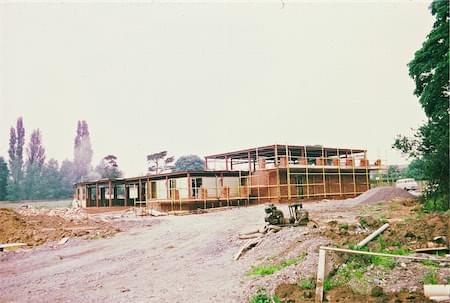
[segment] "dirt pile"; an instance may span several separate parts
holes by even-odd
[[[325,237],[332,240],[335,244],[344,245],[350,244],[354,244],[365,238],[364,237],[370,232],[368,230],[363,228],[358,224],[354,224],[340,223],[334,220],[329,222],[324,226],[320,229],[320,234]]]
[[[387,201],[398,198],[409,199],[416,199],[416,197],[407,191],[399,188],[393,187],[378,187],[369,190],[360,195],[352,200],[355,204],[367,204],[380,202]]]
[[[63,218],[69,220],[84,220],[88,218],[87,214],[85,213],[83,209],[79,208],[54,208],[50,209],[48,208],[35,208],[30,205],[26,205],[16,209],[16,212],[23,216],[35,216],[39,215],[50,216],[55,216]]]
[[[106,237],[115,234],[119,230],[105,223],[91,221],[87,219],[71,220],[65,219],[57,215],[29,214],[25,216],[10,209],[0,209],[0,243],[5,243],[22,242],[32,246],[43,244],[49,241],[57,241],[65,237],[80,237],[87,238]]]
[[[403,291],[392,293],[384,293],[382,289],[378,287],[374,289],[370,295],[364,295],[356,294],[349,288],[344,286],[342,287],[334,288],[325,294],[325,302],[360,303],[428,303],[435,302],[425,297],[422,293]],[[281,284],[275,289],[275,294],[283,303],[287,302],[292,303],[311,303],[315,302],[314,298],[315,294],[314,289],[302,289],[296,284]]]
[[[403,221],[393,223],[383,234],[384,241],[389,245],[401,246],[403,248],[412,250],[420,248],[435,247],[436,245],[432,242],[435,237],[442,236],[447,237],[449,236],[450,214],[444,214],[431,214],[419,215],[413,218],[409,218]]]

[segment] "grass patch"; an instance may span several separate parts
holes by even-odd
[[[252,296],[249,302],[252,303],[272,303],[272,302],[269,295],[268,295],[266,290],[264,289],[261,289],[257,290],[256,294]]]
[[[290,259],[285,260],[280,263],[278,263],[262,264],[257,266],[253,266],[250,270],[248,274],[250,275],[257,276],[264,276],[273,274],[287,267],[298,263],[302,261],[306,258],[307,254],[306,252],[302,252],[298,257]]]
[[[424,275],[423,279],[423,283],[426,284],[432,284],[434,285],[439,284],[439,278],[437,273],[436,270],[431,270]]]
[[[298,286],[302,289],[315,289],[315,281],[311,278],[304,278],[299,281]]]
[[[341,286],[348,283],[352,280],[362,280],[367,269],[367,265],[365,262],[361,262],[361,256],[356,255],[351,257],[348,262],[339,267],[335,274],[331,277],[326,278],[324,282],[324,290],[327,291],[333,288]]]
[[[371,256],[370,260],[371,264],[378,266],[381,266],[387,268],[392,269],[395,267],[396,261],[392,258],[388,257],[376,256]]]
[[[438,268],[439,266],[440,265],[436,262],[431,260],[425,260],[421,261],[422,264],[428,267],[434,268]]]
[[[265,289],[261,288],[262,289],[257,290],[256,294],[253,295],[250,299],[249,303],[281,303],[281,300],[275,295],[271,298],[270,296]]]

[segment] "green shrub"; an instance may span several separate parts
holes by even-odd
[[[270,298],[265,289],[259,289],[254,296],[250,299],[250,303],[272,303],[271,299]]]
[[[328,291],[335,287],[337,285],[334,285],[332,278],[327,278],[324,280],[323,287],[324,291]]]
[[[434,270],[433,270],[426,273],[423,278],[423,283],[426,284],[431,284],[436,285],[434,284],[439,284],[439,278],[437,272]]]
[[[370,261],[371,263],[375,265],[380,266],[387,268],[392,269],[395,267],[396,262],[393,258],[389,257],[375,256],[371,256]]]
[[[439,267],[439,264],[437,262],[430,260],[424,260],[420,262],[422,263],[422,264],[428,267],[437,268]]]
[[[301,279],[298,284],[300,288],[305,289],[314,289],[315,287],[315,283],[313,279],[311,278],[303,278],[305,279]]]

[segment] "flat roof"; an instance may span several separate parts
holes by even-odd
[[[324,147],[320,145],[294,145],[274,144],[270,145],[252,148],[217,154],[211,155],[206,156],[205,159],[223,159],[227,158],[234,159],[248,159],[249,155],[251,159],[255,159],[257,154],[259,156],[274,157],[276,148],[278,155],[285,155],[287,148],[291,156],[300,156],[305,153],[309,156],[316,157],[320,157],[323,151],[328,157],[340,155],[362,153],[367,151],[363,149],[337,148]]]
[[[179,178],[186,177],[189,175],[192,177],[198,177],[221,176],[233,176],[248,175],[248,171],[237,171],[215,170],[209,170],[207,171],[203,170],[198,171],[180,171],[149,175],[125,178],[106,179],[102,179],[86,181],[76,183],[75,185],[83,185],[100,183],[115,182],[130,182],[144,180],[159,180],[167,178]]]

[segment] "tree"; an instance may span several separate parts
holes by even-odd
[[[174,170],[177,171],[196,171],[203,170],[205,165],[204,166],[204,162],[199,156],[195,155],[187,155],[181,157],[177,159],[174,165],[175,166]]]
[[[390,181],[394,182],[401,177],[401,173],[399,167],[396,165],[389,165],[387,173],[387,177],[388,181]]]
[[[67,196],[68,192],[70,197],[70,193],[72,193],[73,186],[76,181],[75,171],[73,162],[67,159],[65,159],[61,164],[59,171],[59,173],[61,180],[62,196]]]
[[[149,174],[158,174],[165,171],[169,171],[173,169],[173,166],[170,164],[174,162],[174,157],[168,157],[167,155],[167,151],[163,151],[156,153],[147,155],[148,169]]]
[[[412,158],[421,162],[419,166],[423,169],[423,173],[429,183],[426,195],[426,200],[433,209],[450,209],[449,190],[449,104],[448,99],[450,95],[449,88],[449,1],[434,0],[430,6],[432,15],[436,18],[432,29],[422,46],[415,54],[414,58],[408,65],[410,75],[415,82],[416,87],[414,93],[417,97],[427,117],[427,121],[418,130],[412,139],[398,135],[393,146]]]
[[[119,170],[117,162],[117,157],[113,155],[106,155],[100,162],[97,166],[95,170],[99,175],[103,178],[113,179],[122,177],[122,172]]]
[[[7,196],[7,184],[9,173],[8,167],[6,162],[3,157],[0,157],[0,201],[5,200],[6,200]]]
[[[413,178],[416,180],[426,180],[426,176],[424,174],[425,169],[422,167],[423,163],[424,162],[419,160],[421,159],[414,159],[408,166],[403,173],[404,177],[409,178]]]
[[[42,140],[40,131],[41,130],[37,129],[32,132],[32,133],[29,144],[27,149],[28,161],[28,165],[32,165],[37,164],[35,165],[41,166],[44,164],[45,160],[45,150],[42,144]]]
[[[83,121],[78,121],[77,128],[77,133],[75,138],[74,147],[74,172],[75,182],[83,181],[88,175],[91,169],[91,164],[93,152],[91,145],[89,132],[88,125],[86,121],[82,120]]]
[[[49,199],[70,198],[73,193],[73,189],[70,183],[67,187],[64,183],[64,179],[59,168],[58,162],[54,159],[50,159],[42,168],[42,176],[40,184],[41,192],[41,198],[45,199]]]
[[[45,160],[45,150],[42,144],[41,132],[37,129],[32,132],[30,139],[27,149],[27,153],[28,157],[26,164],[26,174],[24,178],[24,183],[23,190],[25,199],[37,199],[44,198],[43,193],[46,189],[42,186],[42,168],[44,164]]]
[[[16,128],[11,127],[10,132],[9,148],[8,152],[9,156],[9,169],[12,177],[8,180],[7,193],[8,191],[8,198],[11,200],[20,200],[23,196],[23,148],[25,140],[25,130],[23,125],[23,121],[22,117],[19,117],[16,123]]]

